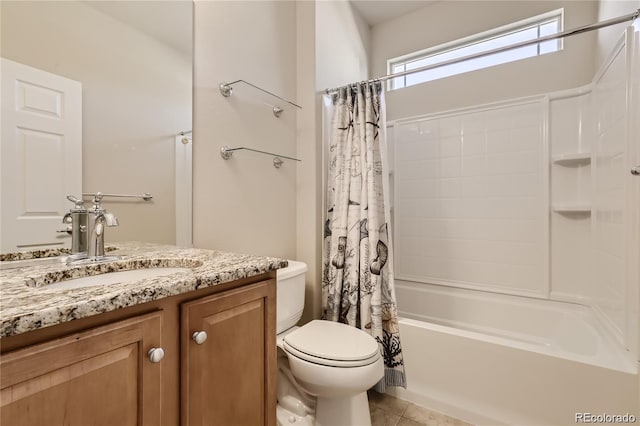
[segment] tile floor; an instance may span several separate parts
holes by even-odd
[[[472,426],[471,424],[422,407],[386,394],[381,394],[374,391],[369,391],[368,396],[372,422],[372,426]]]

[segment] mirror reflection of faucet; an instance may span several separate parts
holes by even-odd
[[[66,231],[60,231],[69,233],[72,237],[71,252],[68,261],[83,259],[87,257],[88,250],[87,229],[87,209],[85,208],[83,200],[77,198],[72,195],[68,195],[67,199],[75,205],[69,212],[65,214],[61,222],[68,225]]]

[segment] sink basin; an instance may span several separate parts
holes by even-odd
[[[161,267],[157,268],[151,268],[130,270],[106,273],[67,280],[43,286],[41,289],[52,290],[65,290],[82,288],[96,286],[111,285],[126,282],[131,282],[151,278],[155,278],[183,272],[191,272],[192,268],[174,267]]]

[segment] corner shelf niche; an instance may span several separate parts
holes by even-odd
[[[578,153],[569,153],[557,155],[552,158],[553,163],[558,165],[567,166],[586,165],[591,163],[591,152],[580,152]]]
[[[569,203],[560,203],[552,205],[552,210],[557,213],[564,214],[572,214],[591,215],[591,205],[587,204]]]
[[[580,177],[588,177],[590,174],[591,156],[591,152],[572,152],[555,155],[551,158],[552,162],[556,167],[554,174],[554,180],[558,182],[568,178],[571,180],[579,179],[572,184],[577,185],[572,192],[575,191],[581,192]],[[560,214],[569,218],[581,219],[590,217],[591,213],[591,206],[589,201],[578,200],[574,201],[563,201],[552,203],[551,209],[555,213]],[[566,188],[560,192],[566,192]],[[556,189],[559,188],[557,182]]]

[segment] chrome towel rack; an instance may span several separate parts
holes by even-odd
[[[287,107],[293,107],[301,109],[302,107],[293,102],[260,87],[241,79],[228,83],[220,83],[219,86],[220,93],[225,97],[230,97],[233,93],[233,85],[246,85],[258,91],[262,94],[266,94],[269,98],[267,103],[272,106],[272,110],[275,117],[279,117]],[[273,102],[274,98],[276,102]]]
[[[101,199],[103,197],[112,197],[135,198],[140,198],[144,200],[145,201],[149,201],[153,199],[153,196],[149,193],[145,193],[141,195],[114,194],[110,194],[106,193],[97,192],[95,193],[83,193],[82,196],[90,196],[92,197]]]
[[[262,154],[273,156],[273,164],[275,168],[280,168],[283,163],[283,158],[294,161],[301,162],[302,160],[296,158],[268,152],[246,147],[241,147],[231,148],[228,146],[223,146],[220,150],[220,154],[223,159],[226,160],[230,159],[232,156],[234,151],[245,150]]]

